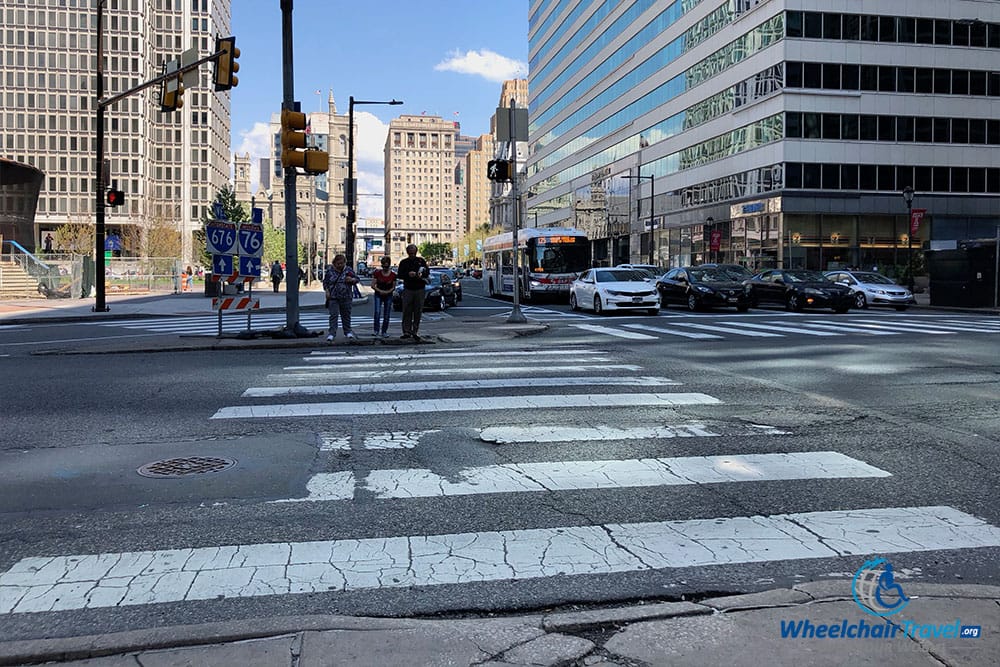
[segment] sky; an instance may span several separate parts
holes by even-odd
[[[341,0],[293,0],[293,65],[296,99],[305,113],[324,111],[332,89],[338,114],[347,113],[349,98],[380,101],[403,100],[403,106],[355,105],[357,173],[359,194],[383,194],[383,148],[390,120],[404,114],[436,115],[461,123],[461,134],[475,137],[489,132],[489,120],[498,105],[502,80],[527,77],[527,0],[486,1],[482,0],[365,0],[349,2]],[[232,30],[240,50],[238,84],[232,91],[232,150],[240,155],[250,153],[253,170],[252,184],[256,189],[258,158],[270,156],[268,125],[272,113],[279,112],[283,96],[282,51],[282,18],[279,0],[232,0]],[[382,198],[361,196],[359,200],[359,217],[383,217]]]

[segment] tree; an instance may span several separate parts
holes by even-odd
[[[95,245],[95,230],[94,225],[70,223],[58,227],[55,234],[56,246],[61,252],[89,256],[93,256]]]
[[[485,239],[499,233],[499,229],[493,228],[488,224],[483,224],[471,230],[460,239],[458,243],[459,255],[459,262],[470,265],[482,265],[482,251],[477,249]],[[468,255],[465,254],[465,246],[469,246],[469,251]]]
[[[430,263],[438,263],[443,261],[452,259],[452,249],[450,243],[438,243],[426,242],[420,244],[418,249],[421,256],[425,258]]]

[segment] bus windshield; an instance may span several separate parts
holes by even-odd
[[[590,251],[587,243],[576,243],[574,244],[537,244],[529,250],[529,257],[532,271],[550,273],[578,273],[590,268]]]

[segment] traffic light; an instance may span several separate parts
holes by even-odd
[[[329,168],[329,157],[327,152],[307,147],[306,136],[307,119],[304,113],[287,110],[282,110],[281,117],[282,130],[281,135],[281,161],[284,168],[298,168],[309,174],[318,174],[327,172]]]
[[[510,171],[511,163],[507,160],[492,160],[488,162],[488,179],[492,181],[501,182],[510,180]]]
[[[161,83],[160,102],[162,112],[171,112],[183,107],[183,97],[184,89],[182,76],[179,75],[165,80]]]
[[[240,55],[240,51],[235,44],[236,37],[217,37],[215,52],[220,54],[215,62],[214,87],[216,91],[228,90],[238,85],[238,78],[234,74],[239,71],[239,63],[235,61]]]
[[[115,207],[124,205],[125,201],[125,194],[123,191],[114,189],[109,189],[106,195],[106,202],[108,206]]]

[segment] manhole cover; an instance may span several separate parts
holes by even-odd
[[[219,472],[234,466],[237,462],[233,459],[214,457],[205,457],[195,456],[162,460],[144,465],[137,470],[139,474],[146,477],[161,478],[172,478],[193,475]]]

